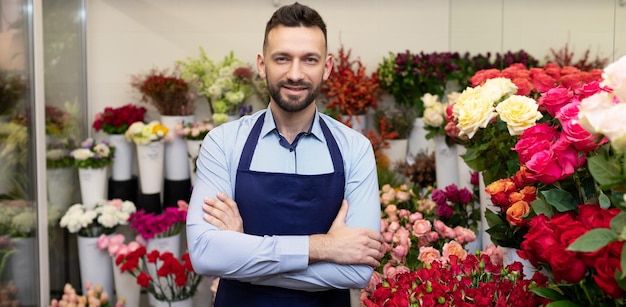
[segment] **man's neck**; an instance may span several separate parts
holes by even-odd
[[[270,105],[275,122],[279,133],[291,143],[299,133],[309,131],[313,121],[316,109],[314,102],[304,110],[297,112],[287,112],[283,110],[274,103],[270,104]]]

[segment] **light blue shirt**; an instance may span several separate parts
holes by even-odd
[[[200,274],[217,276],[262,285],[267,285],[306,291],[316,291],[332,289],[365,288],[374,269],[366,265],[342,265],[325,262],[309,263],[309,236],[257,236],[231,231],[221,231],[203,219],[202,203],[205,197],[215,198],[218,191],[224,192],[233,198],[238,164],[246,140],[254,124],[260,116],[266,116],[250,167],[254,171],[306,174],[320,174],[333,172],[333,166],[328,148],[319,123],[319,117],[323,118],[336,140],[343,158],[346,179],[345,196],[350,207],[345,223],[351,227],[364,227],[380,232],[380,212],[379,193],[375,160],[371,144],[365,136],[324,114],[317,112],[310,133],[302,136],[293,151],[279,144],[279,135],[269,106],[266,112],[262,111],[219,126],[212,130],[203,141],[197,162],[197,175],[187,218],[187,230],[188,246],[194,269]]]

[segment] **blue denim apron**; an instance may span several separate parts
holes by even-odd
[[[345,178],[342,157],[336,142],[324,121],[320,118],[320,124],[328,145],[334,168],[334,173],[315,175],[306,175],[250,171],[250,166],[265,117],[261,116],[255,124],[245,144],[237,171],[235,190],[235,197],[244,225],[244,232],[253,235],[306,235],[326,233],[329,229],[338,212],[344,197]],[[319,307],[350,307],[349,290],[332,290],[317,292],[301,291],[269,286],[262,286],[221,278],[219,284],[215,303],[215,307],[234,307],[238,306],[255,307],[298,307],[302,306]]]

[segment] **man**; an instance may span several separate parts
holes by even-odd
[[[309,7],[296,3],[277,9],[267,24],[262,54],[257,55],[257,67],[262,77],[266,77],[271,98],[268,108],[234,122],[227,123],[212,130],[203,142],[197,164],[198,168],[196,184],[191,198],[187,224],[188,245],[194,269],[201,274],[221,277],[214,306],[344,306],[350,306],[348,289],[365,287],[383,255],[377,177],[373,151],[369,140],[361,134],[318,111],[315,104],[321,86],[331,73],[334,62],[327,52],[326,26],[317,12]]]

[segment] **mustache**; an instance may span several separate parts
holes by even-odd
[[[277,85],[280,87],[282,87],[286,85],[291,86],[303,87],[310,88],[312,87],[312,84],[309,83],[304,81],[295,81],[288,80],[284,81],[279,81]]]

